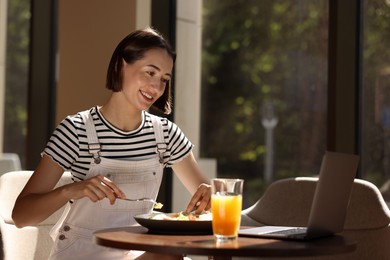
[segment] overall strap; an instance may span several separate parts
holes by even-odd
[[[166,151],[167,150],[167,146],[165,142],[164,137],[162,123],[159,117],[158,117],[154,115],[150,114],[155,134],[156,142],[156,153],[160,154],[159,155],[159,162],[162,164],[164,164],[164,154]]]
[[[97,136],[93,120],[89,110],[78,113],[81,115],[81,116],[86,126],[87,137],[88,141],[88,145],[89,153],[92,154],[95,163],[98,164],[101,162],[100,153],[100,149],[101,147],[99,142]]]

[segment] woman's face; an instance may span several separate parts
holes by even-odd
[[[132,64],[127,64],[124,60],[123,73],[123,79],[122,92],[125,96],[125,100],[132,106],[138,110],[148,110],[151,106],[164,92],[166,86],[171,79],[172,75],[173,62],[172,58],[166,50],[159,48],[146,51],[144,56],[142,59],[138,60]]]

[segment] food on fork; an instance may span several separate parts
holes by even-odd
[[[132,202],[145,201],[152,202],[153,204],[153,209],[161,209],[163,206],[163,204],[154,200],[150,198],[143,198],[135,199],[125,198],[117,197],[117,199],[119,199],[128,201]]]
[[[153,207],[153,209],[161,209],[163,206],[163,204],[159,202],[156,202]]]

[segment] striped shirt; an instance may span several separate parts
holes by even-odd
[[[156,139],[150,114],[144,111],[142,122],[139,128],[130,132],[120,130],[112,125],[102,116],[97,107],[92,107],[90,111],[95,127],[101,148],[100,155],[104,158],[135,161],[149,159],[156,156]],[[79,113],[65,118],[56,128],[42,153],[49,156],[66,171],[71,171],[74,181],[83,180],[88,173],[92,157],[88,149],[88,143],[85,125]],[[193,145],[177,125],[165,118],[159,117],[162,123],[164,140],[167,145],[167,149],[164,155],[164,163],[169,167],[182,159],[192,151]]]

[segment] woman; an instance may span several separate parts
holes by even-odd
[[[130,252],[102,247],[92,243],[92,233],[98,229],[131,225],[135,224],[133,215],[151,212],[153,204],[146,202],[129,202],[120,199],[125,198],[157,197],[164,167],[172,167],[175,173],[192,195],[186,210],[191,211],[197,205],[196,213],[209,209],[211,192],[209,182],[202,174],[193,156],[191,143],[177,126],[165,118],[154,116],[146,111],[152,106],[169,115],[171,108],[170,83],[172,78],[172,70],[175,59],[175,53],[165,39],[151,28],[144,30],[138,30],[128,35],[119,43],[112,56],[108,69],[106,87],[113,91],[111,96],[104,106],[97,106],[64,119],[55,130],[42,154],[41,159],[35,171],[16,201],[13,212],[13,218],[16,225],[22,227],[39,223],[67,203],[67,208],[63,216],[52,231],[55,244],[49,259],[132,259],[141,254],[140,252]],[[53,189],[56,184],[65,170],[71,171],[74,183]],[[144,253],[140,258],[153,258],[153,254]]]

